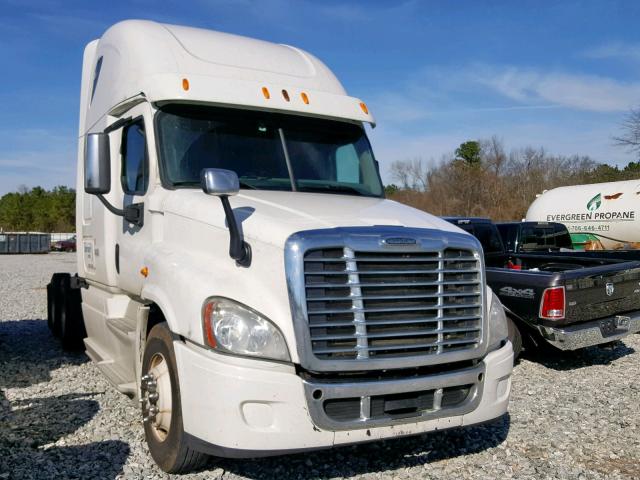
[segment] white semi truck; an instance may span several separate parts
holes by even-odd
[[[530,206],[526,215],[526,221],[554,222],[564,224],[571,235],[574,246],[588,250],[635,249],[640,248],[640,179],[635,180],[561,187],[543,192]]]
[[[86,46],[83,63],[77,169],[77,276],[55,274],[49,286],[49,325],[69,348],[83,343],[87,354],[118,390],[140,401],[146,437],[152,457],[167,472],[187,471],[199,465],[207,456],[252,457],[322,448],[476,424],[498,418],[507,411],[513,361],[502,305],[486,285],[481,246],[472,236],[431,215],[384,199],[384,189],[363,125],[375,123],[366,105],[346,92],[331,71],[314,56],[295,48],[207,30],[142,21],[123,21]]]

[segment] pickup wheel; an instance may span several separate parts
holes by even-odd
[[[514,322],[511,318],[507,317],[508,338],[511,342],[513,347],[514,355],[514,360],[518,358],[522,350],[523,342],[521,333],[518,328]]]
[[[165,322],[154,326],[148,336],[143,357],[140,399],[146,440],[152,457],[161,469],[168,473],[184,473],[202,466],[207,460],[208,456],[189,447],[183,427],[180,392],[172,336]]]

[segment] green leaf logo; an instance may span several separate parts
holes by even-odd
[[[600,192],[598,194],[591,199],[587,204],[587,209],[590,211],[594,211],[598,209],[601,205],[602,201]]]

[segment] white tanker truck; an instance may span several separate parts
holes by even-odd
[[[535,221],[556,222],[564,224],[570,232],[574,247],[588,250],[619,249],[640,249],[640,179],[634,180],[562,187],[543,192],[530,206],[526,216],[526,221]]]

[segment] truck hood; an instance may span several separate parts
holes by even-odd
[[[373,226],[377,225],[402,226],[417,228],[427,228],[461,233],[459,228],[437,217],[399,203],[385,199],[344,195],[273,191],[259,191],[243,190],[238,195],[230,198],[230,202],[245,237],[282,248],[287,238],[293,233],[306,230],[351,226]],[[221,228],[227,228],[220,200],[195,189],[182,189],[169,192],[163,203],[163,213],[176,215]]]

